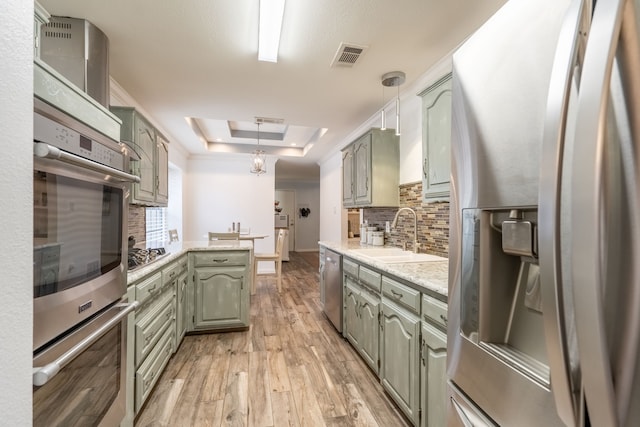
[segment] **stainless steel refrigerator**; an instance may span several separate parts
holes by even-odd
[[[453,55],[452,176],[450,246],[448,351],[448,424],[452,426],[500,425],[505,426],[640,426],[640,51],[640,0],[510,0]]]

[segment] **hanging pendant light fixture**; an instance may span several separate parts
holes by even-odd
[[[386,130],[386,115],[385,111],[384,92],[384,83],[382,86],[382,100],[381,119],[381,125],[380,129],[382,130]]]
[[[251,165],[250,172],[258,175],[258,176],[267,172],[266,167],[266,152],[260,149],[260,124],[261,123],[257,122],[258,129],[257,136],[257,148],[252,152],[251,161]]]
[[[406,76],[404,72],[400,71],[392,71],[394,72],[385,73],[382,77],[382,85],[388,87],[397,87],[396,108],[396,128],[395,133],[398,137],[401,135],[400,120],[400,107],[399,90],[399,86],[405,82]],[[385,124],[384,107],[383,109],[383,125]]]

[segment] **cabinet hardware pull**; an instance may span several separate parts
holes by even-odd
[[[444,323],[446,327],[447,325],[447,317],[443,316],[445,315],[440,314],[440,318]]]
[[[391,293],[397,298],[402,298],[403,294],[401,293],[399,293],[393,290],[391,290]]]
[[[228,259],[213,259],[213,262],[219,263],[228,262]]]

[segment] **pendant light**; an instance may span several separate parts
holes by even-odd
[[[406,76],[404,72],[400,71],[395,71],[386,73],[382,77],[382,85],[388,87],[397,87],[396,108],[396,128],[395,133],[398,137],[401,135],[400,122],[400,107],[399,90],[399,86],[405,82]],[[385,124],[384,109],[383,110],[383,125]]]
[[[251,165],[250,172],[258,175],[258,176],[267,172],[266,167],[266,153],[264,150],[260,150],[260,122],[257,123],[258,128],[257,137],[257,145],[256,150],[252,151],[251,161]]]
[[[381,119],[381,125],[380,129],[382,130],[386,130],[386,115],[385,111],[384,92],[384,83],[382,86],[382,100]]]

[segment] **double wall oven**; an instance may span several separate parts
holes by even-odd
[[[129,182],[137,181],[137,177],[128,174],[126,149],[118,143],[35,97],[34,102],[34,165],[33,176],[34,202],[33,253],[34,329],[33,338],[33,425],[119,425],[125,415],[126,397],[126,348],[127,316],[136,306],[126,301],[127,242],[126,235]]]

